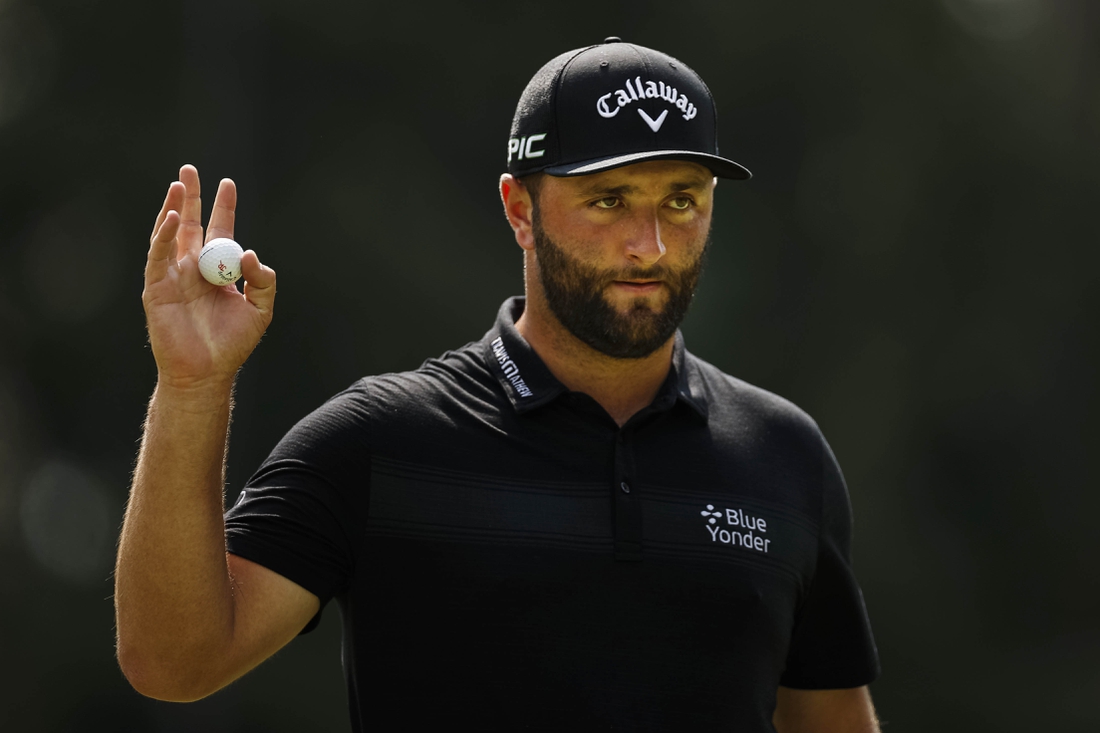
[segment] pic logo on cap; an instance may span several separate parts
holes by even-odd
[[[536,150],[532,149],[532,145],[545,139],[547,135],[545,132],[527,137],[515,138],[508,139],[508,161],[510,164],[513,155],[517,155],[518,160],[542,157],[545,153],[545,149],[540,149]]]

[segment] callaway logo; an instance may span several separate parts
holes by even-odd
[[[765,535],[767,531],[766,520],[748,515],[741,509],[726,509],[725,512],[716,511],[714,505],[708,504],[705,510],[701,511],[701,515],[708,518],[705,527],[711,536],[712,541],[742,547],[759,552],[768,553],[771,540],[752,533],[755,531]],[[720,527],[718,523],[724,517],[728,526],[738,528],[733,530]]]
[[[657,132],[660,128],[668,114],[668,110],[663,110],[656,120],[654,120],[642,109],[638,107],[637,111],[653,132]]]
[[[690,120],[696,116],[698,110],[687,98],[676,89],[659,81],[648,80],[643,83],[639,75],[634,81],[626,80],[624,89],[615,90],[598,98],[596,105],[598,113],[604,118],[611,118],[617,115],[622,108],[643,99],[662,99],[671,104],[682,113],[683,119]],[[665,109],[655,120],[643,110],[638,108],[638,113],[653,132],[657,132],[664,123],[669,110]],[[614,107],[610,100],[614,95],[615,99]]]

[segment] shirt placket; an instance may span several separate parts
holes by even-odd
[[[642,560],[642,514],[641,499],[636,483],[634,452],[634,430],[630,428],[617,430],[615,441],[614,456],[614,474],[611,487],[614,511],[614,537],[615,557],[617,561],[634,562]]]

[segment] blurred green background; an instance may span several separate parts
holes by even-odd
[[[521,257],[503,218],[495,189],[515,102],[530,75],[554,54],[614,35],[676,55],[702,74],[718,100],[721,151],[753,170],[752,182],[719,185],[712,260],[684,330],[689,348],[726,371],[793,399],[818,419],[846,471],[856,513],[854,560],[875,628],[885,672],[872,689],[887,731],[1094,731],[1100,729],[1100,616],[1097,368],[1100,364],[1097,211],[1100,194],[1100,5],[1092,0],[959,0],[715,2],[387,3],[197,0],[187,3],[0,0],[0,551],[0,729],[15,731],[348,731],[335,606],[320,626],[233,687],[192,706],[152,702],[132,692],[114,664],[110,569],[144,408],[156,378],[139,304],[147,236],[168,184],[184,161],[198,165],[210,206],[218,178],[234,177],[240,190],[237,238],[279,271],[275,322],[239,378],[227,493],[230,500],[284,431],[321,401],[364,374],[415,368],[424,358],[482,336],[502,299],[522,288]]]

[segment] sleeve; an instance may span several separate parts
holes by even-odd
[[[225,514],[227,551],[257,563],[285,577],[316,595],[322,606],[349,586],[355,567],[354,525],[369,497],[370,457],[367,413],[363,392],[351,389],[340,394],[299,422],[286,434],[248,482],[235,503]],[[320,611],[301,632],[311,631],[319,623]]]
[[[872,682],[880,673],[879,659],[862,593],[852,570],[850,557],[852,514],[848,492],[841,471],[831,450],[822,437],[822,501],[817,563],[808,592],[797,616],[785,669],[779,683],[784,686],[801,689],[835,689],[859,687]]]

